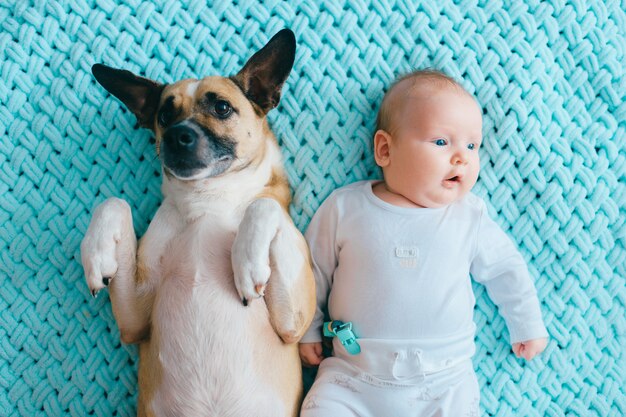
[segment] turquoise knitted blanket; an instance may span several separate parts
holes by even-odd
[[[484,144],[480,150],[482,170],[475,192],[487,201],[491,214],[520,247],[536,283],[551,341],[544,355],[529,363],[516,359],[507,342],[507,328],[483,287],[476,285],[477,354],[473,358],[482,389],[481,414],[495,416],[626,416],[626,215],[626,6],[623,0],[508,1],[504,0],[326,0],[322,1],[182,0],[0,0],[0,416],[133,416],[135,412],[137,349],[121,344],[106,291],[93,299],[84,283],[78,247],[95,206],[109,196],[123,197],[133,208],[136,232],[142,236],[160,201],[160,167],[147,131],[134,129],[135,117],[94,81],[89,68],[96,62],[122,67],[163,82],[215,74],[232,74],[277,31],[288,26],[297,34],[297,61],[286,85],[280,106],[269,115],[280,142],[294,195],[291,213],[303,231],[316,209],[335,187],[377,175],[370,145],[377,109],[386,87],[395,76],[414,68],[433,67],[446,71],[476,95],[484,111]]]

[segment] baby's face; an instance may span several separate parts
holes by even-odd
[[[383,167],[385,181],[389,189],[421,207],[440,207],[449,204],[465,195],[476,183],[479,171],[479,156],[478,149],[482,141],[482,113],[475,100],[465,92],[455,87],[425,87],[416,89],[402,101],[393,119],[393,127],[390,139],[388,165]]]

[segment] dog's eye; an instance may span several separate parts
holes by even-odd
[[[223,100],[218,100],[215,102],[214,109],[215,113],[221,118],[225,118],[229,116],[232,112],[232,108],[231,106],[227,101]]]
[[[158,125],[162,128],[166,128],[174,122],[178,115],[178,111],[174,105],[174,97],[169,95],[164,101],[157,115],[157,121]]]
[[[172,119],[172,113],[168,111],[161,111],[159,114],[158,118],[158,122],[160,126],[164,128],[166,127],[171,123]]]

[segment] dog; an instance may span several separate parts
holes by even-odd
[[[138,395],[137,416],[266,417],[298,416],[302,393],[301,367],[297,343],[311,322],[315,308],[315,288],[307,244],[287,213],[291,196],[277,143],[265,115],[279,103],[282,87],[292,68],[295,55],[295,36],[289,29],[283,29],[249,59],[237,74],[231,77],[211,76],[199,80],[187,79],[168,85],[96,63],[91,69],[97,81],[136,115],[139,125],[154,131],[156,150],[162,166],[162,203],[141,240],[137,244],[129,205],[122,199],[110,198],[96,208],[81,246],[81,259],[89,289],[93,295],[107,286],[123,344],[139,344]]]

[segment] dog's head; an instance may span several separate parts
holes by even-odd
[[[165,173],[181,180],[192,180],[212,177],[250,165],[263,155],[264,142],[271,136],[265,117],[268,111],[277,106],[280,99],[281,89],[293,65],[295,54],[295,38],[292,31],[285,29],[278,33],[260,50],[254,54],[237,74],[229,78],[217,76],[207,77],[200,80],[188,79],[166,85],[136,75],[128,71],[116,69],[99,64],[93,66],[92,71],[96,79],[104,88],[123,102],[136,115],[139,125],[154,130],[157,152],[162,162]]]

